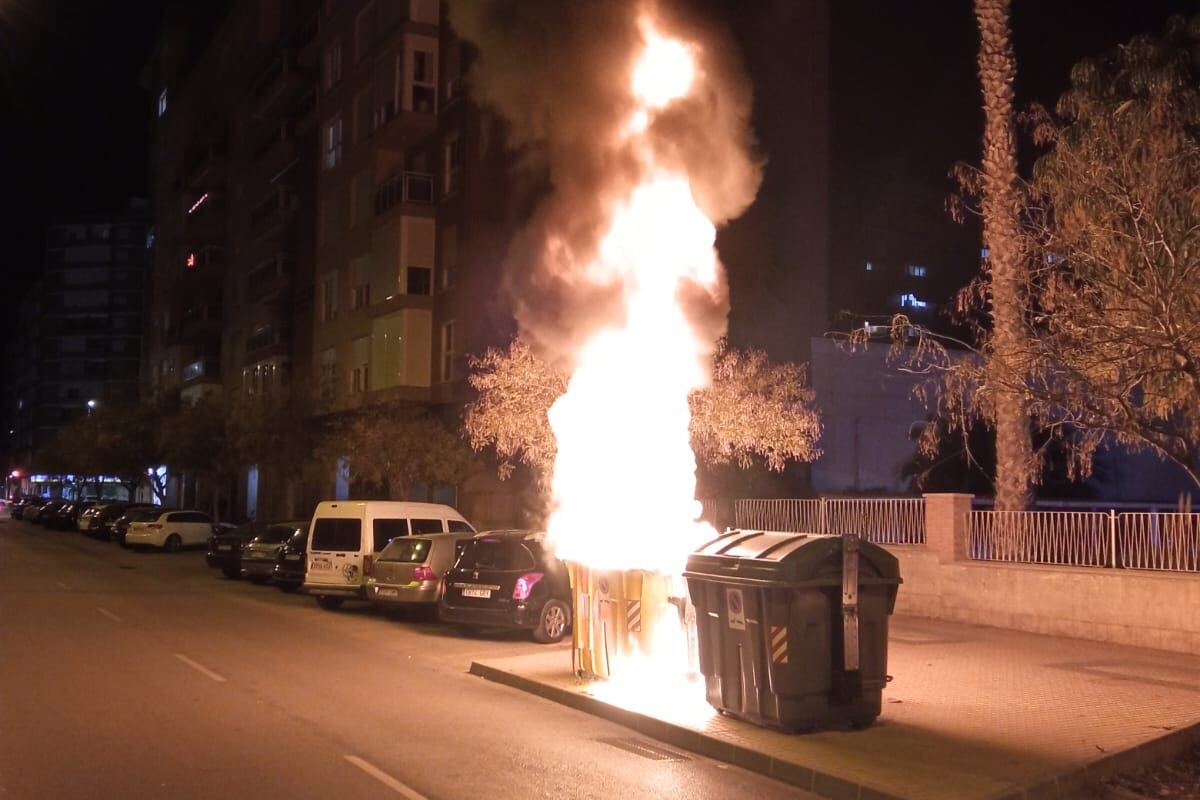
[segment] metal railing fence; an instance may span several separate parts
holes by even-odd
[[[1172,571],[1200,572],[1200,513],[1171,513],[1144,512],[1140,513],[1123,513],[1118,516],[1115,534],[1116,563],[1123,568]]]
[[[854,533],[872,542],[884,544],[923,544],[925,540],[924,500],[920,498],[821,498],[817,499],[747,499],[734,501],[734,520],[737,528],[839,535]]]

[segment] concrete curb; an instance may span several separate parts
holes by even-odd
[[[714,760],[728,763],[835,800],[907,800],[902,797],[791,762],[773,758],[751,749],[726,742],[712,736],[642,714],[617,707],[589,696],[551,686],[478,662],[472,662],[468,673],[530,693],[618,724],[665,743]]]
[[[561,704],[610,721],[689,752],[740,767],[835,800],[911,800],[873,787],[857,783],[792,762],[773,758],[757,751],[678,725],[614,706],[592,697],[546,684],[476,661],[471,664],[469,673]],[[1045,800],[1068,797],[1096,797],[1100,785],[1112,776],[1173,758],[1200,744],[1200,723],[1171,731],[1157,738],[1075,769],[1049,776],[1020,788],[996,795],[993,800]]]
[[[1084,766],[1058,774],[1019,790],[998,796],[995,800],[1040,800],[1076,796],[1105,796],[1099,788],[1103,782],[1120,773],[1131,771],[1172,759],[1200,744],[1200,723],[1167,732],[1161,736],[1126,750],[1114,753]],[[1137,797],[1133,794],[1108,787],[1109,797]]]

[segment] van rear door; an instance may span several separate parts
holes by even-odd
[[[359,518],[325,517],[314,519],[309,549],[306,583],[310,585],[349,588],[357,587],[363,583],[362,522]]]

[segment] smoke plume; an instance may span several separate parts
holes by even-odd
[[[506,262],[506,283],[522,335],[547,357],[567,361],[596,330],[620,322],[622,286],[585,274],[612,219],[615,208],[646,175],[648,143],[654,167],[688,176],[697,205],[717,226],[741,214],[753,200],[760,181],[762,167],[749,126],[751,92],[732,41],[715,24],[688,10],[685,3],[648,0],[453,0],[449,15],[455,31],[479,50],[467,79],[474,100],[506,120],[510,146],[521,155],[521,168],[549,186],[527,225],[514,237]],[[695,90],[655,115],[635,146],[626,134],[636,104],[629,87],[635,59],[645,45],[643,19],[648,17],[662,34],[689,42],[697,65]],[[681,288],[688,316],[697,332],[713,342],[724,333],[729,305],[724,280],[716,290]]]

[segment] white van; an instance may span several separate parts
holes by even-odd
[[[309,527],[304,591],[315,596],[321,608],[338,609],[346,598],[365,599],[367,581],[375,557],[393,539],[400,536],[447,532],[474,532],[473,526],[451,506],[431,503],[380,501],[325,501],[318,505]]]

